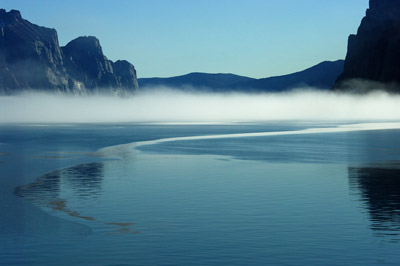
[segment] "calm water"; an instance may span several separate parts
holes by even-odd
[[[400,260],[400,130],[387,130],[257,136],[199,139],[178,137],[263,132],[296,131],[311,128],[335,127],[335,124],[276,123],[272,124],[197,125],[104,124],[100,125],[0,125],[0,265],[264,265],[398,265]],[[152,141],[166,138],[178,138],[173,141]]]

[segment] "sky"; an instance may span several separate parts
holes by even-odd
[[[0,8],[21,10],[22,17],[37,25],[57,29],[60,45],[65,45],[71,40],[80,36],[96,36],[100,41],[105,55],[112,61],[124,59],[134,64],[139,78],[148,77],[168,77],[186,74],[191,72],[228,73],[257,78],[288,74],[305,69],[325,60],[345,59],[348,36],[356,32],[368,6],[368,0],[210,0],[121,0],[107,1],[75,0],[65,1],[43,0],[1,0]]]

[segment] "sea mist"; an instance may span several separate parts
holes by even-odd
[[[375,92],[361,95],[327,92],[312,90],[298,90],[286,93],[270,93],[256,94],[234,93],[198,93],[178,91],[164,88],[146,92],[142,92],[130,97],[124,98],[101,96],[72,96],[36,93],[27,93],[16,96],[6,96],[0,97],[0,123],[58,123],[81,122],[183,122],[207,122],[211,123],[238,122],[252,122],[286,120],[316,120],[321,121],[338,120],[342,121],[399,120],[400,116],[399,108],[400,104],[400,96],[379,92]]]

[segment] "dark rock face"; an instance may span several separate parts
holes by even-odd
[[[119,60],[112,64],[114,72],[116,76],[118,84],[120,84],[121,87],[126,88],[132,88],[136,90],[137,90],[138,86],[137,75],[134,66],[127,61],[125,60]]]
[[[94,37],[80,37],[70,42],[64,47],[59,46],[56,30],[35,25],[22,18],[19,12],[12,9],[9,13],[0,8],[0,94],[12,94],[24,90],[37,90],[55,92],[81,94],[89,94],[97,92],[116,94],[125,94],[133,92],[138,89],[135,67],[126,61],[118,61],[114,63],[104,56],[98,39]]]
[[[343,60],[331,62],[327,61],[316,65],[303,71],[287,75],[258,79],[229,74],[218,74],[196,73],[191,73],[186,75],[168,78],[140,78],[139,82],[141,89],[145,90],[154,87],[164,86],[179,89],[188,89],[210,92],[279,92],[288,91],[296,88],[313,87],[318,89],[329,90],[333,85],[338,76],[343,72]]]
[[[34,25],[23,19],[18,11],[13,10],[7,13],[4,9],[0,9],[0,91],[7,94],[17,90],[28,88],[44,88],[65,90],[67,85],[67,80],[64,75],[62,51],[59,46],[57,34],[55,30],[41,27]]]
[[[345,62],[343,74],[338,79],[333,89],[342,90],[353,90],[357,91],[365,89],[368,90],[373,89],[380,84],[385,84],[384,89],[400,92],[400,60],[400,1],[396,0],[370,0],[370,8],[367,10],[366,15],[363,19],[356,35],[350,35],[348,43],[348,50]],[[352,82],[352,80],[362,80],[373,81],[370,83]]]
[[[64,47],[61,48],[64,55],[64,63],[69,76],[83,84],[85,88],[92,90],[110,90],[118,94],[122,93],[121,89],[132,91],[134,91],[138,88],[135,69],[133,65],[126,61],[118,61],[114,63],[106,58],[103,53],[98,39],[94,37],[91,36],[87,37],[80,37],[70,42]]]

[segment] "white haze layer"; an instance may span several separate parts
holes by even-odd
[[[187,122],[194,123],[216,123],[249,122],[296,120],[311,121],[361,121],[382,120],[400,121],[400,96],[379,92],[361,95],[344,94],[307,90],[276,94],[214,93],[192,93],[161,89],[155,91],[139,93],[131,97],[123,98],[104,96],[69,96],[35,93],[29,93],[16,96],[6,96],[0,97],[0,123],[68,123],[91,122],[142,122],[181,123]]]

